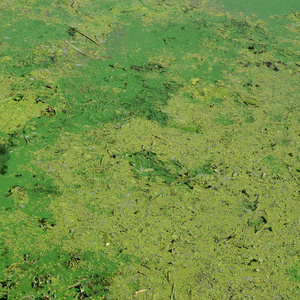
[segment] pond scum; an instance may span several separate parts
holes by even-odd
[[[254,17],[230,14],[221,7],[206,1],[88,1],[11,0],[0,3],[0,83],[0,160],[1,256],[0,299],[289,299],[299,299],[299,191],[300,187],[299,124],[299,41],[300,13],[277,17],[277,27],[272,28]]]

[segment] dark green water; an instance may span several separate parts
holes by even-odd
[[[222,2],[196,1],[58,1],[13,0],[0,3],[0,182],[1,260],[0,299],[297,299],[299,295],[299,179],[300,166],[299,143],[299,41],[300,13],[295,0],[282,3],[278,1],[251,2],[227,0]]]
[[[280,17],[288,14],[292,14],[300,8],[299,2],[296,0],[289,0],[284,2],[280,0],[273,0],[253,1],[223,0],[220,2],[224,5],[225,9],[229,10],[236,13],[243,13],[247,15],[251,15],[252,14],[256,15],[259,19],[263,19],[264,21],[269,22],[276,16]]]

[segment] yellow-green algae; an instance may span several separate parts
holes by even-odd
[[[299,43],[295,35],[298,14],[290,16],[282,35],[276,35],[261,22],[244,16],[235,17],[206,1],[101,1],[78,1],[73,9],[71,1],[7,1],[0,5],[5,19],[1,26],[8,31],[14,22],[29,24],[20,33],[30,38],[34,25],[44,23],[30,39],[33,51],[18,52],[17,43],[24,47],[20,34],[11,43],[3,42],[1,81],[5,84],[1,96],[1,140],[4,145],[1,149],[3,168],[1,192],[2,258],[1,297],[5,299],[75,299],[243,299],[296,299],[299,295],[299,132],[299,59],[295,49]],[[101,48],[77,33],[73,36],[67,32],[74,26],[99,43]],[[25,21],[12,18],[17,13],[26,12]]]

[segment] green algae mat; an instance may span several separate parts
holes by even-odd
[[[143,0],[136,1],[2,0],[0,6],[0,252],[0,299],[300,299],[299,226],[300,157],[299,48],[300,11],[270,16],[270,23],[257,17],[229,12],[219,3],[200,0],[187,1]]]

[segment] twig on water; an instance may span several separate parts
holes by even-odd
[[[80,285],[81,282],[80,281],[75,284],[68,287],[67,289],[71,289],[79,285]]]
[[[101,47],[101,45],[96,42],[96,41],[80,31],[76,28],[72,27],[72,29],[81,35],[85,37],[91,41],[98,46]]]
[[[292,173],[290,169],[290,166],[287,164],[286,163],[287,168],[289,172],[289,173],[298,185],[300,186],[300,184],[297,179]]]
[[[172,291],[170,299],[173,300],[171,299],[175,299],[175,283],[173,283],[172,287]]]
[[[74,46],[70,43],[68,41],[64,40],[65,44],[66,43],[81,54],[85,56],[88,56],[86,54],[81,51],[81,50]]]
[[[74,8],[79,0],[77,0],[70,6],[73,8]]]

